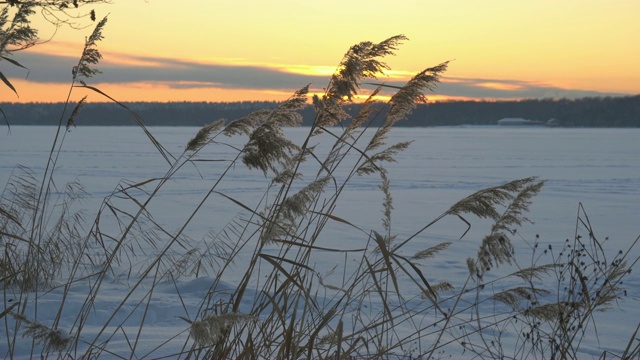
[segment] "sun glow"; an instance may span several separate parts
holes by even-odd
[[[182,83],[182,88],[174,83],[150,82],[119,83],[101,83],[89,84],[119,101],[130,102],[229,102],[253,100],[268,101],[284,101],[293,94],[295,90],[288,91],[284,90],[239,88],[235,89],[221,88],[210,86],[197,87],[190,83]],[[7,88],[0,88],[0,96],[4,101],[15,102],[64,102],[71,84],[51,83],[35,83],[19,79],[11,79],[18,92],[18,96]],[[87,102],[104,102],[109,100],[105,97],[93,91],[78,87],[73,89],[71,96],[72,103],[79,100],[87,94]]]
[[[476,86],[489,89],[497,90],[512,91],[519,90],[523,88],[521,85],[495,82],[484,82],[482,83],[478,83],[474,86]]]
[[[290,73],[303,75],[320,76],[324,76],[329,77],[334,74],[336,69],[335,67],[327,66],[300,65],[294,65],[266,64],[266,66],[271,67],[280,71]]]

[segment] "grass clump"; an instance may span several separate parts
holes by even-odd
[[[39,288],[47,289],[55,285],[66,266],[74,262],[81,253],[79,246],[83,239],[84,233],[85,215],[80,206],[86,194],[82,185],[77,182],[68,183],[54,199],[49,216],[36,231],[30,231],[39,209],[35,206],[39,192],[38,182],[33,171],[19,166],[11,176],[0,197],[0,243],[3,247],[0,257],[0,276],[3,288],[16,287],[25,292],[37,290]]]

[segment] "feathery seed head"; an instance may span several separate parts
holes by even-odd
[[[326,186],[332,178],[331,175],[316,179],[293,195],[286,198],[282,201],[277,211],[277,215],[274,220],[269,221],[265,226],[265,230],[261,238],[261,242],[269,243],[278,238],[291,235],[297,226],[297,219],[306,215],[313,202],[324,190]]]
[[[249,315],[234,312],[217,315],[209,315],[198,321],[193,321],[191,324],[190,334],[198,345],[203,346],[211,346],[221,341],[224,335],[236,325],[240,325],[249,322],[254,321],[253,317]]]
[[[51,329],[37,321],[30,320],[25,316],[21,314],[10,312],[13,317],[21,322],[25,325],[23,337],[32,337],[36,343],[42,345],[45,353],[51,351],[63,351],[70,342],[71,338],[68,332],[63,329]]]
[[[36,44],[37,36],[37,30],[30,26],[29,16],[33,15],[36,12],[32,9],[36,4],[32,1],[21,2],[11,21],[9,22],[8,6],[4,7],[0,13],[0,56],[9,56],[14,51],[28,48]]]
[[[397,92],[392,97],[390,101],[391,107],[387,115],[386,122],[395,123],[405,118],[415,108],[417,103],[426,103],[426,99],[423,93],[427,90],[433,91],[440,78],[440,75],[447,70],[448,62],[444,62],[434,67],[428,68],[417,74]]]
[[[412,259],[419,260],[423,259],[432,258],[436,255],[435,254],[448,248],[452,243],[450,242],[443,242],[436,245],[426,249],[419,251],[412,256]]]
[[[271,122],[265,122],[254,130],[251,134],[249,141],[244,147],[242,161],[248,167],[262,170],[265,176],[270,169],[275,171],[277,165],[285,165],[291,157],[294,151],[299,150],[298,146],[289,140],[285,138],[279,126]]]
[[[196,152],[198,151],[212,140],[213,135],[219,131],[224,126],[225,120],[221,119],[213,123],[209,124],[202,127],[194,137],[187,143],[185,151]]]
[[[388,55],[393,55],[399,44],[407,38],[403,35],[396,35],[377,44],[366,41],[352,46],[344,56],[335,73],[331,76],[329,86],[322,98],[315,97],[313,102],[318,114],[316,121],[318,125],[324,127],[331,126],[342,121],[348,117],[342,108],[344,104],[351,102],[358,93],[363,79],[368,78],[375,78],[389,68],[387,64],[378,59]]]
[[[72,72],[74,82],[79,77],[84,77],[89,78],[102,72],[97,69],[93,69],[88,65],[94,65],[98,63],[102,56],[96,47],[97,42],[103,39],[102,31],[107,21],[107,17],[104,17],[96,26],[90,36],[86,39],[84,49],[81,57],[77,65],[73,67]]]

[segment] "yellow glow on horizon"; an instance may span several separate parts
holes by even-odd
[[[296,90],[280,90],[268,89],[262,90],[248,89],[200,88],[178,89],[162,83],[139,83],[113,84],[99,83],[90,85],[97,88],[117,100],[123,102],[225,102],[248,101],[283,101],[291,97]],[[69,89],[69,85],[53,83],[34,83],[24,80],[14,80],[12,82],[18,91],[19,98],[11,90],[0,88],[0,95],[5,101],[18,103],[39,102],[49,103],[56,102],[64,102]],[[91,90],[78,87],[73,89],[70,101],[76,102],[86,95],[88,102],[109,102],[107,98]],[[426,97],[429,103],[436,101],[467,100],[473,100],[472,98],[457,96],[450,96],[435,94],[427,94]],[[354,97],[353,102],[358,103],[368,100],[369,94],[364,92]],[[374,99],[375,101],[386,102],[390,100],[391,95],[379,94]],[[309,94],[309,100],[314,95],[321,97],[325,93],[311,90]]]
[[[99,83],[89,85],[97,88],[117,100],[123,102],[216,102],[255,101],[283,101],[292,95],[295,90],[289,92],[276,90],[236,89],[216,88],[212,87],[206,88],[197,88],[177,89],[163,83],[129,83],[123,84]],[[19,79],[11,81],[18,91],[19,98],[10,90],[6,88],[0,88],[0,96],[4,101],[21,103],[36,102],[64,102],[69,89],[69,85],[54,83],[35,83]],[[87,95],[87,102],[109,102],[107,98],[89,89],[73,88],[71,102],[79,101],[83,96]]]
[[[493,82],[485,82],[481,83],[478,83],[474,85],[476,86],[490,89],[499,90],[505,90],[509,91],[518,90],[522,89],[522,86],[513,84],[509,84]]]
[[[294,74],[306,75],[317,76],[326,76],[327,78],[334,74],[336,69],[335,67],[327,66],[300,65],[277,65],[275,64],[270,66],[281,71]]]

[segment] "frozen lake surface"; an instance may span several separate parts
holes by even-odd
[[[535,198],[528,217],[535,224],[525,224],[517,234],[516,255],[526,266],[536,237],[543,248],[549,245],[560,248],[566,239],[574,239],[579,202],[584,206],[597,237],[612,257],[620,250],[627,250],[640,233],[640,129],[578,129],[526,127],[482,127],[397,128],[392,131],[388,143],[413,140],[409,149],[397,156],[397,162],[388,165],[393,200],[392,231],[401,238],[412,234],[448,209],[455,202],[476,191],[516,179],[535,176],[547,181],[541,193]],[[84,203],[89,220],[104,199],[122,179],[135,183],[162,176],[169,167],[137,127],[77,127],[67,134],[58,163],[55,177],[57,186],[78,179],[90,196]],[[182,289],[183,299],[176,298],[174,283],[158,288],[147,327],[135,352],[153,358],[181,350],[189,325],[177,318],[196,308],[208,285],[206,277],[182,279],[176,286]],[[467,226],[457,218],[445,219],[423,233],[404,249],[406,255],[442,241],[452,241],[453,245],[425,266],[425,276],[431,281],[464,282],[468,273],[464,259],[475,254],[480,240],[490,231],[488,222],[469,218],[473,228],[459,241]],[[205,161],[186,166],[170,182],[152,205],[155,220],[171,229],[181,226],[224,167],[217,161]],[[10,134],[0,133],[0,184],[6,183],[16,165],[25,165],[40,175],[44,170],[55,129],[51,127],[13,127]],[[604,349],[620,353],[640,320],[640,279],[635,271],[624,280],[629,295],[618,304],[623,311],[614,311],[598,318],[599,342],[583,344],[583,351],[596,357]],[[362,228],[381,231],[382,201],[378,176],[355,178],[346,189],[334,214]],[[262,196],[270,180],[261,173],[236,166],[219,186],[222,192],[246,204],[255,204]],[[242,210],[234,203],[219,197],[208,202],[193,220],[187,234],[192,238],[200,238],[210,231],[219,231]],[[112,290],[96,299],[94,316],[84,331],[97,334],[111,307],[120,301],[120,295],[130,282],[115,273],[108,283]],[[169,152],[178,156],[198,129],[183,127],[158,127],[149,129]],[[338,225],[325,228],[323,245],[358,248],[363,240]],[[59,325],[82,304],[86,295],[81,289],[73,289]],[[198,158],[209,160],[228,159],[234,152],[228,147],[210,146]],[[114,352],[126,354],[129,345],[123,338],[111,343]],[[28,355],[31,343],[18,337],[18,355]],[[306,134],[307,129],[288,129],[287,134],[300,142]],[[0,332],[0,355],[7,352],[6,334]],[[448,353],[454,358],[472,356],[455,347]],[[62,296],[54,291],[42,300],[55,304]],[[158,350],[158,343],[176,336],[176,346],[169,342]],[[37,317],[45,324],[49,315],[45,310]],[[240,279],[231,276],[223,286],[230,286]],[[327,269],[331,268],[333,259],[327,257]],[[632,258],[637,257],[640,251],[633,249]],[[319,144],[320,153],[327,144]]]

